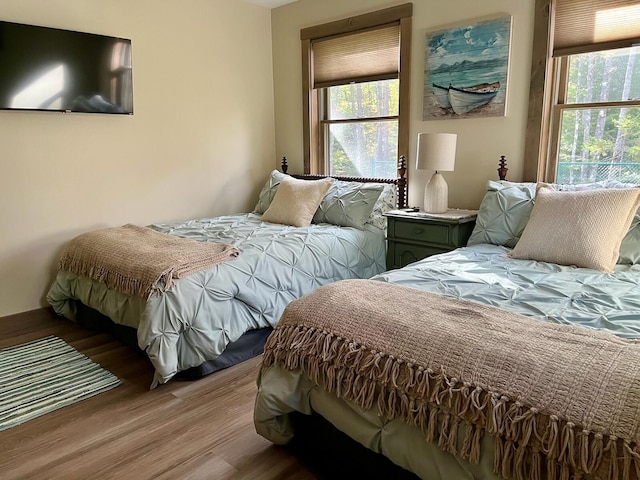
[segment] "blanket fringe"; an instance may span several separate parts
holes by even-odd
[[[390,419],[398,418],[421,429],[427,441],[434,441],[444,450],[478,464],[482,436],[486,432],[495,437],[494,471],[505,478],[540,480],[567,480],[601,472],[601,467],[606,467],[605,478],[627,480],[640,479],[640,452],[638,446],[601,432],[591,432],[554,415],[547,415],[520,402],[448,376],[442,367],[437,371],[374,350],[323,330],[293,325],[276,327],[266,344],[262,361],[264,366],[278,365],[290,370],[303,369],[310,378],[328,391],[365,409],[376,406],[380,414]],[[459,446],[458,429],[463,436]]]
[[[173,282],[173,270],[169,270],[162,273],[151,286],[140,280],[95,264],[87,262],[75,257],[63,256],[58,265],[59,270],[71,271],[78,275],[92,279],[105,284],[127,295],[139,296],[146,299],[154,294],[163,292],[171,286]]]

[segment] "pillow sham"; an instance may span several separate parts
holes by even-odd
[[[372,213],[375,204],[384,188],[384,184],[354,182],[335,180],[325,195],[313,217],[314,223],[328,223],[340,226],[353,227],[362,229]]]
[[[640,210],[638,210],[633,220],[629,230],[623,239],[620,248],[620,255],[617,263],[622,264],[640,264]]]
[[[397,188],[395,184],[383,184],[384,186],[382,191],[372,210],[371,214],[365,223],[369,224],[381,229],[386,230],[387,226],[387,220],[384,214],[397,208],[397,199],[396,194]]]
[[[468,245],[487,243],[506,246],[512,248],[516,245],[528,220],[533,207],[537,183],[529,182],[487,181],[487,191],[480,205],[475,227],[468,241]],[[620,256],[617,263],[626,264],[633,264],[640,263],[640,210],[620,246]],[[625,183],[614,180],[603,181],[583,184],[547,184],[557,191],[588,191],[602,189],[613,189],[636,188],[636,184]]]
[[[513,258],[533,260],[589,268],[605,272],[611,272],[618,258],[621,242],[628,230],[640,203],[640,189],[609,189],[566,191],[558,191],[542,183],[538,188],[530,218],[516,246],[508,255]]]
[[[467,243],[468,245],[483,244],[490,244],[506,246],[512,248],[516,245],[529,219],[534,202],[536,184],[488,181],[487,186],[487,191],[480,205],[475,226]]]
[[[287,176],[281,180],[281,181],[269,206],[262,216],[262,221],[281,224],[290,225],[298,227],[305,227],[309,225],[320,203],[334,181],[331,177],[319,180],[305,180],[297,179]]]
[[[289,176],[274,169],[267,180],[260,193],[258,201],[253,211],[254,214],[263,214],[270,205],[282,179]]]

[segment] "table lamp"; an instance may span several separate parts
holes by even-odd
[[[457,134],[445,133],[422,133],[418,135],[416,168],[420,170],[434,170],[435,172],[425,187],[423,208],[426,213],[443,213],[447,211],[448,207],[448,186],[440,171],[454,171]]]

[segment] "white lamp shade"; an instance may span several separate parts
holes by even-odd
[[[422,170],[449,171],[454,171],[455,161],[457,134],[447,133],[422,133],[418,135],[417,153],[416,168]]]

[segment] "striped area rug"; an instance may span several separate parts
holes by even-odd
[[[121,383],[117,377],[92,361],[56,336],[50,336],[39,340],[0,350],[0,431],[7,429],[37,417],[116,387]]]

